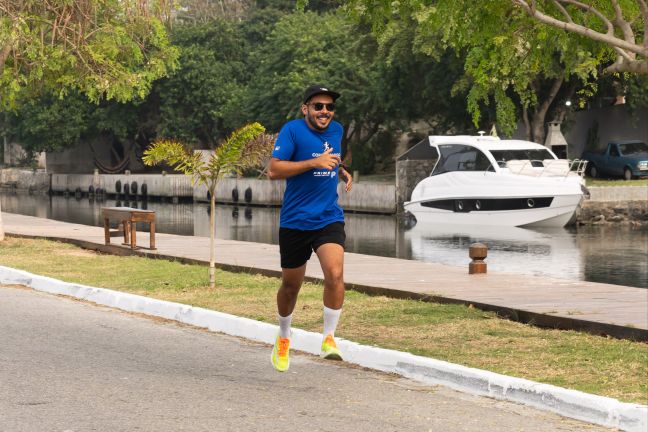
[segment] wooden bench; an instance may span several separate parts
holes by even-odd
[[[155,211],[149,210],[142,210],[134,208],[124,207],[102,207],[102,216],[104,219],[105,244],[109,246],[111,234],[110,225],[110,219],[115,220],[120,222],[123,227],[124,245],[130,245],[133,250],[137,249],[136,242],[136,222],[143,222],[149,223],[150,239],[150,249],[155,251]]]

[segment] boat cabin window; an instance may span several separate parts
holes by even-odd
[[[431,175],[435,175],[447,172],[456,171],[495,171],[486,155],[476,148],[468,145],[452,144],[446,145],[439,145],[440,158]]]
[[[503,168],[506,167],[506,162],[510,160],[531,160],[532,166],[537,167],[543,167],[542,161],[546,159],[554,159],[554,156],[546,149],[512,149],[510,150],[492,150],[490,151],[492,155],[497,162],[499,166]]]

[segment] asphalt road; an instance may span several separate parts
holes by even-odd
[[[342,363],[323,361],[310,355],[293,353],[289,373],[278,373],[269,365],[271,347],[166,321],[129,314],[95,305],[15,287],[0,287],[0,432],[170,431],[351,431],[355,432],[410,431],[591,431],[604,429],[515,404],[462,394],[442,387],[423,386],[395,376],[365,370]]]

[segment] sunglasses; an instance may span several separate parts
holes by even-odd
[[[312,106],[315,111],[322,111],[325,106],[328,112],[334,112],[336,107],[334,103],[330,103],[326,104],[317,102],[319,103],[315,103],[307,104],[311,106]]]

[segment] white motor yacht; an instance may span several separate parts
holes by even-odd
[[[539,144],[521,140],[503,140],[490,136],[429,136],[429,144],[437,150],[438,159],[429,177],[418,183],[412,193],[411,200],[404,203],[405,210],[413,214],[419,224],[433,223],[502,226],[539,226],[562,227],[575,217],[576,212],[587,190],[584,185],[583,175],[586,162],[560,159],[549,149]]]

